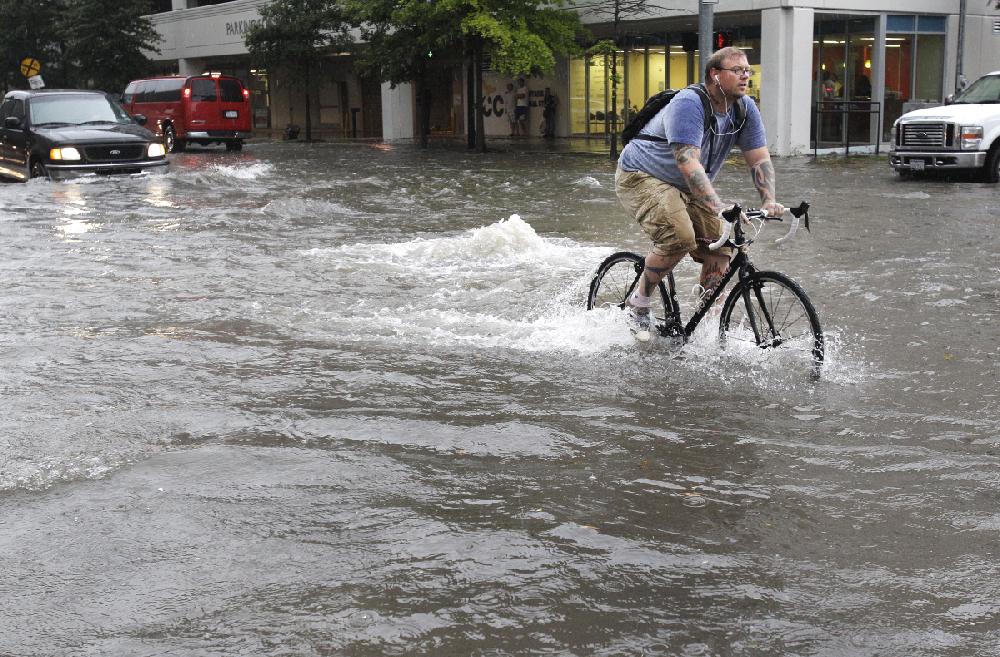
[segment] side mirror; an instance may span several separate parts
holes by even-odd
[[[944,102],[945,105],[949,105],[953,103],[954,102],[955,94],[950,94],[945,97]]]
[[[17,117],[9,116],[4,119],[4,128],[19,129],[22,125],[21,120]]]
[[[145,126],[148,120],[146,116],[142,114],[135,114],[133,117],[136,122],[141,126]]]

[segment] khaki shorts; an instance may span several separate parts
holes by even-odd
[[[643,172],[629,172],[618,167],[615,178],[615,191],[622,205],[628,210],[653,242],[653,252],[665,257],[673,257],[681,253],[689,253],[695,261],[702,262],[705,256],[713,254],[731,256],[733,249],[725,247],[710,252],[707,245],[722,236],[722,220],[714,213],[703,206],[694,202],[690,194]]]

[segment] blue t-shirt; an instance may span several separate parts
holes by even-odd
[[[725,113],[714,112],[709,131],[704,129],[704,107],[698,92],[686,88],[677,93],[670,102],[653,117],[639,133],[665,137],[669,141],[655,141],[640,139],[632,139],[620,154],[619,165],[624,171],[641,171],[689,193],[686,180],[677,167],[672,148],[673,144],[686,144],[701,148],[700,160],[710,180],[714,180],[730,150],[737,144],[743,152],[766,146],[766,138],[759,110],[752,100],[742,100],[746,109],[745,124],[737,137],[735,133],[740,126],[735,125],[735,104]],[[716,134],[713,154],[709,152],[713,125]]]

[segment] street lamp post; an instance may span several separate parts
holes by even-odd
[[[712,55],[713,39],[714,9],[719,0],[699,0],[699,45],[700,65],[699,78],[704,83],[704,63]]]
[[[955,91],[957,93],[962,90],[963,70],[964,42],[966,11],[966,0],[960,0],[957,52],[956,62]]]

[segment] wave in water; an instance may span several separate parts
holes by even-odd
[[[717,338],[717,319],[707,318],[684,349],[669,339],[655,339],[647,346],[637,345],[630,333],[624,313],[612,309],[587,311],[584,304],[594,270],[613,249],[582,244],[568,238],[540,236],[531,225],[515,214],[504,220],[455,235],[381,244],[362,243],[305,252],[336,271],[330,275],[352,290],[364,289],[360,276],[383,282],[385,288],[351,296],[349,308],[303,311],[291,322],[301,329],[350,342],[381,341],[406,342],[437,347],[459,346],[485,350],[505,349],[528,353],[623,354],[639,353],[672,359],[680,353],[679,367],[702,371],[706,365],[726,376],[753,379],[762,373],[782,372],[785,364],[760,349],[720,351]],[[827,371],[839,381],[856,382],[861,374],[835,335],[829,337]],[[407,294],[394,293],[405,286]]]

